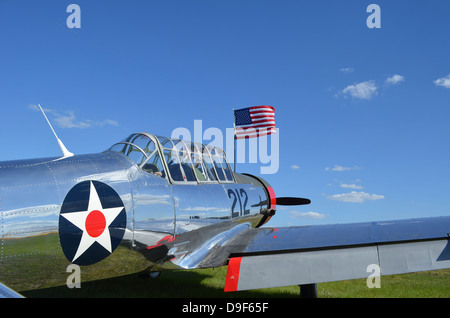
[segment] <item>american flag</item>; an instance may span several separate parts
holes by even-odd
[[[271,106],[263,105],[261,106],[254,106],[242,109],[234,110],[235,120],[235,135],[236,139],[252,138],[266,135],[270,135],[272,133],[276,133],[275,122],[275,108]]]

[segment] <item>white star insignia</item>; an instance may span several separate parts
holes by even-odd
[[[112,253],[111,240],[110,232],[108,227],[116,218],[125,207],[120,207],[104,209],[101,203],[100,199],[94,186],[91,180],[90,185],[90,194],[88,207],[87,211],[83,211],[60,214],[74,225],[81,229],[83,232],[81,240],[72,262],[79,258],[84,252],[96,242],[97,242],[110,253]]]

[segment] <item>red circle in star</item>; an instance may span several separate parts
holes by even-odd
[[[104,231],[106,227],[106,220],[104,214],[100,211],[96,210],[92,210],[94,211],[90,212],[86,219],[85,225],[86,227],[87,234],[94,238],[100,236]]]

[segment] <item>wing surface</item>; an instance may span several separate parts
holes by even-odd
[[[13,290],[4,285],[5,284],[0,283],[0,298],[22,298],[24,297]]]
[[[450,245],[449,241],[450,225],[450,216],[390,221],[279,228],[264,228],[248,230],[233,241],[229,263],[225,291],[230,291],[305,284],[361,278],[367,278],[372,274],[388,275],[446,268],[450,268]]]

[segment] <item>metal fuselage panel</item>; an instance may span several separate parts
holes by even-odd
[[[61,159],[54,158],[0,162],[0,282],[20,291],[48,286],[65,284],[68,276],[67,266],[78,257],[69,256],[62,244],[64,239],[61,233],[62,224],[69,224],[63,216],[63,209],[74,211],[86,210],[90,202],[89,194],[80,193],[78,201],[68,202],[74,196],[69,194],[74,189],[87,182],[94,183],[103,206],[109,197],[104,199],[103,188],[109,188],[120,197],[124,210],[122,217],[126,222],[109,231],[112,239],[115,233],[121,232],[120,244],[101,260],[82,267],[82,279],[96,279],[142,271],[150,266],[151,262],[162,263],[171,260],[174,265],[182,266],[183,260],[193,254],[207,255],[210,251],[204,243],[220,233],[223,242],[228,241],[219,225],[224,223],[239,224],[249,221],[255,224],[262,218],[260,202],[266,200],[264,189],[250,184],[170,184],[168,180],[142,171],[133,163],[122,155],[113,152],[97,153]],[[183,244],[189,241],[177,254],[173,244],[162,245],[167,241],[171,242],[179,238]],[[68,236],[77,246],[82,244],[74,239],[80,229],[72,225]],[[209,237],[200,235],[198,240],[191,240],[188,234],[196,233],[205,229],[202,233],[214,233]],[[189,259],[189,268],[198,266],[200,261]],[[79,203],[85,207],[70,206]]]
[[[131,165],[124,159],[109,152],[89,155],[82,155],[60,160],[53,158],[4,162],[0,163],[1,236],[0,267],[0,280],[12,288],[37,288],[49,281],[64,282],[67,277],[66,269],[69,262],[61,249],[59,233],[61,207],[67,194],[75,185],[88,180],[96,180],[109,184],[120,196],[124,204],[128,221],[123,242],[126,243],[132,240],[133,215],[131,189],[129,178]]]

